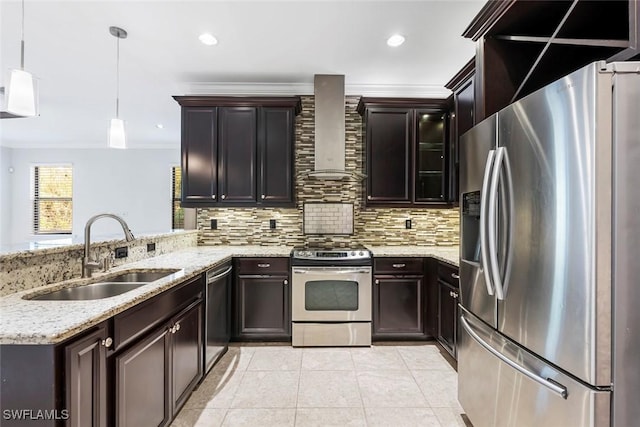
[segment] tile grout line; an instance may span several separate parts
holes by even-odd
[[[361,404],[362,413],[364,421],[365,427],[366,427],[370,424],[369,423],[364,402],[361,391],[361,387],[358,375],[358,370],[357,370],[355,361],[353,357],[353,352],[349,348],[349,353],[351,360],[353,364],[353,371],[356,378],[356,382],[358,389],[358,394],[360,398]]]

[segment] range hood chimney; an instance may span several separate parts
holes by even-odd
[[[308,177],[337,180],[353,177],[360,178],[359,174],[345,170],[345,75],[314,75],[315,122],[315,166],[314,171],[308,173]]]

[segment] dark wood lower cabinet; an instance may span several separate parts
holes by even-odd
[[[424,276],[375,276],[373,288],[373,339],[426,339],[424,316],[425,297],[424,290]]]
[[[441,345],[449,352],[452,357],[457,358],[457,346],[458,308],[459,286],[457,279],[458,269],[450,265],[438,263],[437,294],[438,315],[437,320],[437,332],[436,336]]]
[[[172,407],[172,414],[175,415],[186,401],[192,391],[203,375],[203,307],[202,303],[197,303],[178,315],[173,322],[174,333],[172,333],[171,350],[172,393],[171,397]]]
[[[66,407],[69,412],[69,418],[66,425],[70,427],[107,427],[107,378],[106,371],[107,367],[106,348],[108,333],[106,325],[102,324],[94,331],[83,337],[76,340],[65,346],[65,371]]]
[[[168,357],[170,345],[170,332],[168,327],[160,327],[156,331],[115,358],[115,379],[116,395],[115,418],[117,427],[132,427],[159,426],[167,424],[170,419],[170,407],[168,403],[169,380]]]
[[[203,311],[202,302],[198,301],[160,327],[146,338],[116,357],[115,367],[116,387],[116,419],[118,427],[140,427],[166,425],[177,413],[197,383],[201,379],[203,370],[202,354],[203,338]]]
[[[438,281],[438,305],[439,309],[438,328],[438,332],[437,339],[452,356],[456,358],[456,345],[457,313],[457,289],[441,281]]]
[[[234,340],[278,340],[289,341],[291,337],[290,291],[288,283],[289,275],[255,276],[238,275],[236,282],[236,318],[234,336]]]

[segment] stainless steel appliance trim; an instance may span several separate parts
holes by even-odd
[[[488,212],[487,216],[488,232],[488,254],[490,269],[490,274],[492,278],[492,282],[496,295],[499,300],[504,300],[504,296],[502,280],[498,263],[497,248],[497,233],[496,229],[497,217],[497,193],[500,175],[506,149],[505,147],[498,147],[496,153],[489,191]]]
[[[232,270],[232,266],[229,266],[226,270],[211,277],[209,272],[207,272],[207,284],[209,284],[218,279],[225,276],[231,272]]]
[[[490,295],[494,295],[494,290],[492,286],[491,277],[487,260],[488,253],[487,230],[487,207],[488,203],[487,198],[487,193],[490,183],[491,172],[494,162],[495,150],[490,150],[487,156],[484,173],[480,199],[481,204],[480,209],[480,231],[481,253],[480,259],[481,269],[485,278],[485,282],[487,289],[487,293]]]
[[[316,274],[322,272],[322,273],[339,274],[364,274],[372,272],[370,267],[347,268],[340,267],[295,267],[291,270],[295,274]]]
[[[561,384],[550,381],[526,369],[510,359],[492,347],[487,343],[473,330],[464,317],[464,315],[460,315],[460,324],[469,335],[480,345],[496,357],[511,367],[524,375],[549,389],[566,400],[568,395],[566,387]]]
[[[299,321],[322,322],[322,321],[335,322],[357,321],[370,322],[372,318],[372,267],[366,267],[348,268],[342,267],[293,267],[292,272],[292,287],[291,291],[292,307],[292,321]],[[335,310],[328,310],[306,311],[305,306],[305,282],[315,280],[351,280],[358,283],[358,309],[349,311]]]
[[[327,323],[296,323],[295,321],[292,325],[292,346],[297,347],[326,346],[371,346],[371,322]]]

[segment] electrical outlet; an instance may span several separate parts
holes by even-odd
[[[147,246],[147,252],[152,252],[156,250],[156,244],[154,243],[148,243]]]
[[[412,227],[412,220],[410,219],[406,219],[405,222],[405,228],[407,229],[411,229]]]
[[[270,219],[269,222],[270,229],[275,229],[276,227],[276,220],[274,219]]]
[[[128,248],[126,247],[120,247],[115,249],[115,259],[124,258],[128,256]]]
[[[210,229],[212,230],[216,230],[217,228],[217,220],[215,219],[210,219]]]

